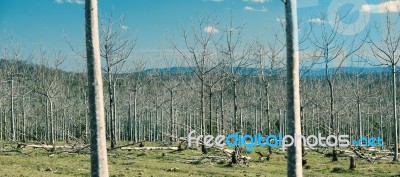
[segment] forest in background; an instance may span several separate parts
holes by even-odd
[[[85,73],[68,72],[42,65],[10,60],[2,60],[0,64],[2,83],[0,140],[9,141],[36,141],[47,143],[54,141],[74,142],[78,141],[88,143],[89,125],[86,94],[87,90],[87,82]],[[195,89],[200,87],[194,72],[187,72],[189,68],[172,68],[157,72],[145,70],[129,74],[120,74],[115,76],[116,82],[113,86],[116,141],[176,141],[178,137],[185,137],[189,131],[194,130],[201,132],[200,107],[200,92]],[[235,119],[232,84],[229,77],[224,72],[210,74],[209,80],[218,81],[212,89],[208,88],[204,91],[205,99],[205,125],[206,133],[214,135],[235,133],[236,129],[245,134],[254,134],[258,132],[273,134],[286,133],[285,98],[285,76],[282,72],[272,76],[265,75],[268,79],[268,85],[262,80],[262,76],[249,72],[236,73],[237,81],[237,114]],[[353,138],[376,136],[383,137],[386,146],[390,145],[393,140],[392,132],[393,128],[390,85],[390,72],[386,71],[360,74],[355,71],[377,70],[373,68],[359,68],[352,72],[344,69],[344,73],[337,76],[335,94],[337,108],[335,112],[335,123],[340,133],[349,135]],[[320,132],[324,135],[328,135],[330,122],[329,117],[329,88],[322,76],[308,76],[301,80],[302,131],[304,135],[314,135]],[[106,111],[107,139],[111,138],[111,118],[108,105]],[[106,98],[106,105],[110,104],[110,100]]]

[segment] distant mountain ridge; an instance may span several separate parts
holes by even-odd
[[[380,74],[382,73],[389,74],[391,71],[390,67],[385,66],[383,67],[343,67],[339,68],[338,73],[343,74],[362,74],[360,75],[369,74]],[[174,75],[181,74],[193,74],[194,72],[192,68],[188,67],[171,67],[167,68],[161,68],[147,69],[143,71],[146,74],[170,74]],[[39,64],[35,64],[31,62],[18,61],[0,60],[0,68],[10,67],[10,64],[16,65],[19,69],[25,68],[31,70],[33,70],[40,66]],[[239,68],[234,68],[234,72],[243,75],[255,75],[259,74],[259,69],[252,67],[237,67]],[[316,69],[312,69],[306,72],[302,77],[325,77],[325,68],[317,68]],[[281,73],[285,75],[283,68],[273,70],[274,75]],[[332,73],[338,68],[329,68],[329,72]],[[228,66],[225,70],[225,72],[230,72],[231,70]],[[263,73],[269,73],[269,69],[265,69]],[[65,71],[68,73],[75,73],[73,72],[69,72]],[[53,68],[46,68],[51,70]],[[128,72],[124,74],[129,74]],[[130,73],[133,74],[135,73]]]
[[[391,70],[390,67],[385,66],[387,67],[343,67],[339,68],[338,73],[341,74],[371,74],[390,73]],[[162,68],[146,69],[143,73],[150,74],[170,74],[174,75],[179,74],[190,74],[194,73],[193,69],[189,67],[172,67],[168,68]],[[241,67],[239,68],[234,68],[234,72],[244,75],[255,75],[259,74],[259,69],[255,68],[247,67]],[[317,69],[312,69],[306,72],[303,76],[304,77],[324,77],[325,75],[325,69],[323,68],[319,68]],[[284,69],[277,69],[272,72],[275,74],[284,72]],[[334,71],[338,68],[329,68],[329,73],[334,73]],[[269,69],[265,69],[263,73],[269,73]],[[230,73],[230,71],[229,67],[225,70]]]

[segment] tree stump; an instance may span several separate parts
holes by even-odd
[[[19,149],[22,149],[26,147],[26,144],[22,143],[18,143],[17,147],[15,148]]]
[[[241,155],[241,148],[237,145],[236,145],[234,150],[231,155],[231,163],[234,164],[238,163],[240,159]]]
[[[302,166],[306,166],[307,164],[307,159],[302,159]]]
[[[268,151],[270,155],[272,154],[272,150],[271,146],[268,146]]]
[[[203,154],[207,154],[207,150],[204,144],[201,146],[201,150]]]
[[[354,156],[350,156],[350,168],[348,169],[352,170],[355,170],[356,167],[355,158]]]
[[[182,151],[188,148],[188,144],[185,143],[185,141],[181,141],[178,146],[178,151]]]
[[[236,154],[237,154],[236,150],[232,152],[234,153],[231,154],[231,163],[233,164],[237,164],[238,159],[237,158]]]
[[[337,154],[336,149],[333,149],[332,158],[333,163],[334,161],[338,161],[338,157]]]

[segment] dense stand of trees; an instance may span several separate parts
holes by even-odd
[[[61,71],[47,68],[42,65],[34,65],[19,61],[9,61],[1,60],[0,65],[0,73],[7,72],[9,64],[15,66],[22,76],[14,79],[13,96],[12,101],[10,92],[12,85],[8,82],[2,82],[0,137],[2,140],[13,141],[13,132],[16,132],[14,141],[40,141],[50,143],[52,135],[55,141],[79,141],[86,142],[88,131],[88,106],[86,96],[86,74]],[[200,108],[201,104],[199,92],[193,89],[202,87],[193,73],[187,73],[188,68],[182,68],[180,74],[178,68],[174,68],[176,74],[153,74],[139,72],[126,75],[118,75],[117,78],[121,77],[125,83],[116,86],[117,90],[116,95],[116,121],[117,138],[123,141],[140,141],[145,140],[152,141],[169,140],[171,136],[186,136],[191,129],[201,132]],[[339,134],[348,134],[355,138],[361,133],[364,136],[383,136],[386,146],[394,142],[391,92],[386,91],[391,89],[391,74],[389,70],[381,73],[362,74],[358,73],[347,74],[349,68],[342,68],[336,77],[336,86],[335,93],[338,107],[335,118]],[[302,78],[302,99],[307,99],[307,104],[302,105],[303,114],[304,134],[316,134],[320,132],[324,135],[329,134],[330,122],[330,110],[329,87],[323,77],[310,76]],[[263,83],[258,76],[256,68],[253,75],[238,76],[237,90],[238,98],[238,116],[242,119],[243,133],[254,134],[256,129],[268,133],[268,124],[262,111],[267,100]],[[212,119],[211,130],[213,134],[230,133],[235,132],[233,90],[229,86],[230,82],[222,80],[220,84],[227,84],[226,89],[211,95],[211,101],[205,101],[204,110],[211,113]],[[287,122],[285,108],[286,97],[285,88],[285,74],[281,73],[271,79],[269,88],[270,96],[270,106],[269,111],[271,133],[287,132]],[[34,91],[27,92],[45,76],[47,80],[53,77],[58,73],[57,84],[59,89],[51,104],[48,98]],[[174,86],[172,107],[173,119],[171,121],[171,93],[168,84]],[[111,132],[107,128],[107,137],[110,141]],[[140,83],[140,90],[134,83]],[[307,90],[315,94],[303,93]],[[111,126],[111,122],[107,121],[107,127]],[[208,125],[210,119],[204,119]],[[254,127],[256,121],[259,126]],[[110,101],[106,98],[106,104]],[[109,112],[106,116],[109,120]]]

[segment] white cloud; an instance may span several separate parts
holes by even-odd
[[[363,12],[374,13],[378,13],[395,12],[400,12],[400,0],[392,0],[394,1],[389,1],[378,4],[366,4],[361,7],[361,11]]]
[[[128,29],[128,26],[123,25],[122,24],[121,29],[126,30]]]
[[[81,5],[85,4],[85,1],[83,0],[72,0],[74,4],[75,3]]]
[[[247,2],[260,3],[264,3],[268,1],[269,0],[244,0],[242,1]]]
[[[205,27],[204,31],[207,33],[217,33],[220,31],[214,26],[208,26],[206,27]]]
[[[263,7],[260,9],[256,9],[252,7],[248,6],[246,6],[245,5],[244,10],[249,11],[264,12],[265,12],[268,10],[264,7]]]
[[[83,0],[76,0],[76,3],[81,5],[85,4],[85,1]]]
[[[327,22],[319,18],[311,18],[313,19],[309,19],[308,22],[311,23],[322,24]]]
[[[85,1],[83,0],[55,0],[55,3],[60,4],[65,3],[76,4],[81,5],[85,4]]]
[[[283,18],[278,18],[275,20],[279,23],[286,23],[286,20]]]

